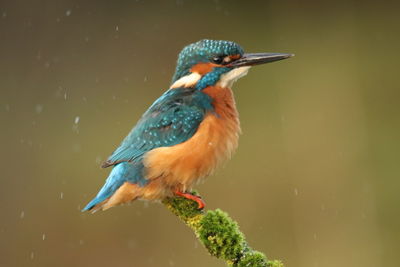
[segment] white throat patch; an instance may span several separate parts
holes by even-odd
[[[250,68],[250,66],[244,66],[242,67],[236,68],[226,73],[221,75],[220,79],[217,84],[217,86],[219,86],[223,88],[231,88],[234,82],[241,78],[247,74]]]

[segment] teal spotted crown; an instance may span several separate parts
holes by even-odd
[[[227,55],[235,55],[240,54],[241,56],[244,52],[241,46],[235,43],[230,41],[218,40],[211,40],[205,39],[189,45],[184,48],[180,53],[178,57],[176,70],[173,78],[173,82],[184,76],[188,74],[191,67],[198,63],[203,62],[210,62],[210,59],[216,56]]]

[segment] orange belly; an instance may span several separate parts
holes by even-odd
[[[203,178],[209,175],[223,162],[229,159],[238,146],[238,139],[240,132],[240,126],[237,112],[232,92],[229,88],[210,87],[203,90],[213,98],[214,112],[207,113],[194,136],[185,142],[171,147],[161,147],[153,150],[147,153],[144,159],[144,164],[146,168],[146,178],[151,180],[149,184],[145,186],[141,196],[138,198],[149,199],[157,199],[162,198],[176,190],[183,191],[189,189]]]

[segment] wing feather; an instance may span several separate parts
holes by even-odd
[[[145,113],[121,144],[102,165],[103,168],[111,166],[122,162],[139,160],[147,152],[155,148],[175,145],[184,142],[194,135],[197,130],[207,111],[212,110],[211,99],[209,96],[197,90],[190,88],[176,88],[168,91],[157,100]]]

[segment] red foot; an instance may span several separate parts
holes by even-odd
[[[189,193],[185,193],[178,191],[176,191],[175,194],[179,196],[183,197],[187,199],[193,200],[193,201],[197,202],[198,206],[198,209],[202,210],[205,206],[205,203],[200,197],[193,195]]]

